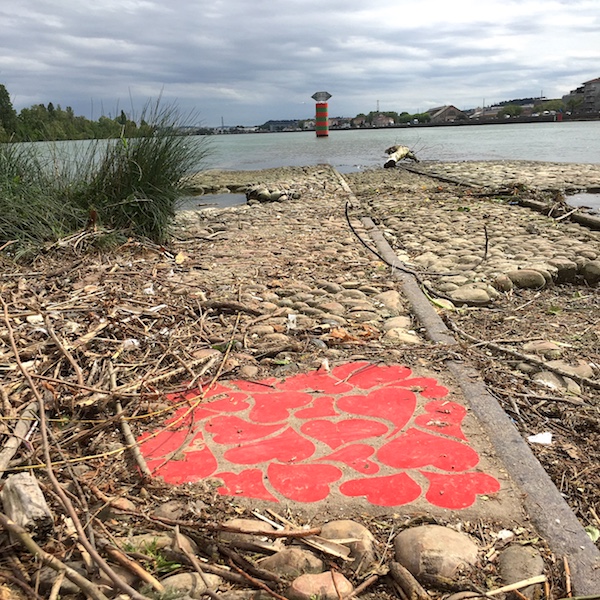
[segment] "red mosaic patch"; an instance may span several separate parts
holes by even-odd
[[[139,437],[140,447],[153,474],[174,485],[214,477],[223,483],[218,489],[220,494],[277,502],[285,499],[306,503],[324,500],[334,493],[357,498],[378,506],[400,506],[422,498],[433,505],[450,509],[461,509],[472,505],[479,495],[496,493],[501,487],[492,475],[474,471],[479,462],[479,454],[469,445],[461,425],[468,411],[462,405],[446,400],[448,390],[431,377],[413,377],[411,369],[401,365],[383,366],[362,362],[343,364],[330,372],[319,371],[297,375],[282,381],[270,379],[259,382],[235,381],[219,384],[201,394],[197,391],[170,397],[181,405],[160,431]]]

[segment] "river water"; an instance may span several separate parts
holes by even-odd
[[[410,127],[399,129],[331,130],[327,138],[317,138],[314,132],[224,135],[210,136],[211,155],[206,164],[209,168],[252,170],[275,167],[328,164],[345,173],[370,167],[382,166],[386,159],[385,148],[398,144],[410,147],[420,160],[449,161],[484,160],[533,160],[576,163],[600,163],[600,121],[585,122],[567,122],[435,127]]]

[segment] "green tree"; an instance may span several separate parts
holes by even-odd
[[[506,116],[513,117],[521,115],[523,111],[523,107],[519,105],[513,104],[508,104],[501,109],[498,113],[498,117],[501,118]]]
[[[557,112],[565,110],[565,104],[562,100],[558,99],[556,100],[551,100],[535,105],[534,110],[541,113],[544,111],[557,111]]]
[[[16,132],[17,126],[17,114],[13,106],[5,86],[0,83],[0,126],[4,132],[3,136],[9,138]]]

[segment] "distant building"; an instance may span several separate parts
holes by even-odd
[[[388,127],[394,125],[394,121],[393,117],[388,116],[384,114],[379,113],[373,117],[372,123],[373,127],[379,128],[382,127]]]
[[[272,132],[295,131],[299,129],[299,124],[297,120],[269,120],[261,126],[261,129],[265,129]]]
[[[430,109],[425,112],[430,115],[430,123],[452,123],[461,120],[467,120],[467,115],[462,111],[451,105],[442,106]]]
[[[573,90],[568,94],[562,97],[563,102],[565,103],[568,109],[577,114],[596,114],[600,113],[600,78],[595,78],[582,84],[579,88]]]

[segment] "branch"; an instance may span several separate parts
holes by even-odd
[[[18,538],[22,545],[26,547],[28,551],[57,572],[63,572],[67,578],[80,588],[82,591],[94,600],[109,600],[98,587],[82,576],[75,570],[65,564],[54,556],[44,551],[33,539],[25,529],[12,521],[4,514],[0,512],[0,523],[4,529]]]

